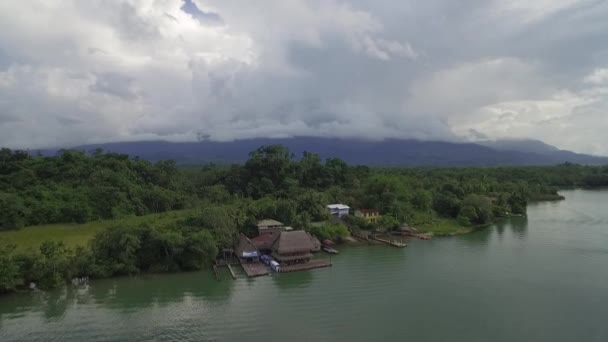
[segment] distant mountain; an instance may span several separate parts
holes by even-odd
[[[485,141],[479,141],[475,143],[477,144],[498,150],[505,151],[513,151],[534,153],[543,154],[552,154],[560,151],[557,147],[550,145],[538,140],[528,139],[503,139],[505,140]]]
[[[350,139],[303,137],[278,139],[262,138],[220,142],[207,141],[174,143],[162,141],[146,141],[99,144],[79,146],[74,149],[89,151],[99,148],[108,151],[136,156],[152,161],[172,159],[182,165],[196,165],[210,162],[221,163],[241,163],[247,160],[249,152],[262,145],[279,144],[287,146],[298,157],[305,151],[319,153],[323,158],[338,157],[351,164],[393,166],[482,166],[505,165],[550,165],[568,162],[583,164],[608,164],[608,158],[581,154],[561,150],[537,141],[495,142],[482,144],[392,139],[377,141]],[[46,155],[56,153],[58,150],[46,150],[40,152]]]

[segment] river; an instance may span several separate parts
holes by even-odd
[[[377,246],[342,247],[340,255],[333,257],[333,267],[306,272],[276,275],[254,279],[240,278],[234,281],[225,273],[221,282],[216,281],[210,272],[186,273],[93,281],[88,288],[59,290],[47,293],[23,294],[0,297],[0,341],[344,341],[402,340],[421,341],[590,341],[604,342],[608,340],[608,191],[567,190],[562,192],[567,201],[528,205],[528,217],[514,217],[483,231],[468,235],[427,241],[412,240],[406,249]]]

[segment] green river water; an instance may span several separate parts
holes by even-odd
[[[73,288],[46,293],[23,294],[0,297],[0,341],[378,341],[399,340],[422,341],[608,341],[608,191],[571,190],[562,192],[567,201],[529,205],[527,218],[516,217],[483,231],[464,236],[435,239],[431,241],[412,240],[406,249],[377,246],[342,247],[340,255],[333,257],[333,267],[305,272],[276,275],[254,279],[239,278],[233,281],[226,272],[218,283],[209,272],[186,273],[93,281],[88,288]]]

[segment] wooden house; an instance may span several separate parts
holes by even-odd
[[[380,217],[380,212],[376,209],[360,209],[355,211],[354,216],[362,218],[371,223],[377,223],[379,220],[381,216]]]
[[[331,204],[326,206],[328,213],[333,216],[342,217],[350,214],[350,207],[344,204]]]
[[[258,233],[259,236],[266,235],[277,235],[281,232],[286,230],[284,229],[286,228],[284,224],[278,221],[270,219],[266,219],[257,223]]]

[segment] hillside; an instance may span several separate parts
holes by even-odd
[[[321,158],[338,157],[351,164],[391,166],[481,166],[504,165],[552,165],[566,162],[595,165],[608,164],[608,158],[563,151],[541,142],[531,141],[502,141],[478,143],[458,143],[392,139],[380,141],[349,139],[302,137],[275,139],[262,138],[220,142],[207,141],[174,143],[161,141],[124,142],[77,146],[76,149],[91,151],[99,147],[107,151],[137,156],[152,161],[171,159],[182,165],[193,165],[211,162],[220,163],[243,163],[248,157],[248,153],[261,145],[281,144],[287,147],[298,157],[305,151],[321,154]],[[46,155],[53,155],[57,150],[39,151]]]

